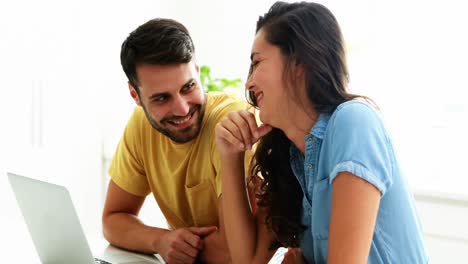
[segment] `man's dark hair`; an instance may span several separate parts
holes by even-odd
[[[126,40],[122,43],[120,56],[123,69],[130,83],[139,94],[139,83],[136,71],[137,66],[143,64],[169,65],[174,64],[187,63],[191,61],[194,55],[195,50],[193,42],[186,27],[175,20],[169,19],[156,18],[145,23],[129,34]]]

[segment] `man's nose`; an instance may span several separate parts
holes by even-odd
[[[174,97],[173,108],[173,114],[177,116],[185,116],[189,113],[190,107],[187,101],[183,96],[179,95],[179,96]]]

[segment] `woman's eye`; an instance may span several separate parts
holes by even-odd
[[[250,77],[258,64],[259,64],[260,61],[252,61],[250,65],[249,70],[248,76]]]

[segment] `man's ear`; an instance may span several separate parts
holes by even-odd
[[[139,99],[138,93],[134,87],[129,83],[131,82],[128,82],[128,85],[131,97],[134,99],[135,103],[139,106],[141,106],[140,97]]]

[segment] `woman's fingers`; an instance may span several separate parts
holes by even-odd
[[[249,127],[250,133],[250,135],[252,139],[252,143],[255,143],[260,137],[257,132],[258,128],[257,122],[255,118],[254,114],[246,110],[241,110],[240,112],[239,110],[239,115],[246,121]]]
[[[224,120],[222,123],[218,124],[218,127],[216,132],[218,137],[224,141],[222,142],[226,142],[229,143],[230,147],[234,148],[233,150],[239,151],[243,151],[245,147],[242,138],[239,133],[233,133],[233,130],[237,130],[237,126],[233,126],[233,123],[229,120]]]
[[[245,110],[234,112],[229,113],[227,117],[226,117],[218,124],[217,131],[218,136],[233,147],[235,151],[244,151],[252,148],[253,144],[258,141],[258,139],[266,134],[271,131],[272,127],[264,124],[259,127],[255,118],[253,114]]]
[[[248,112],[245,110],[240,110],[242,111],[235,112],[230,114],[230,118],[232,118],[233,122],[238,126],[238,130],[239,130],[242,137],[243,143],[245,147],[245,150],[253,148],[252,147],[253,143],[255,143],[257,139],[255,138],[254,134],[257,128],[257,124],[255,118],[252,113]]]

